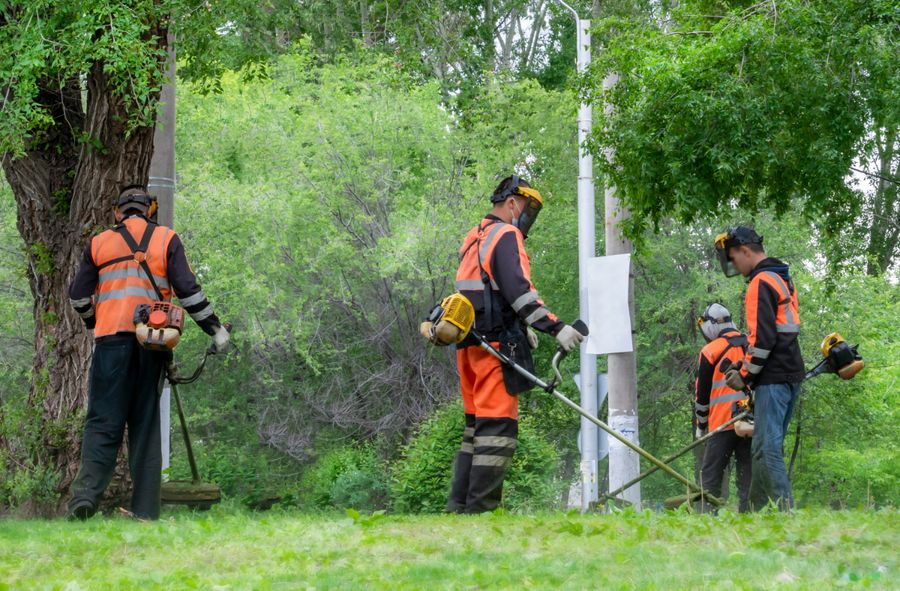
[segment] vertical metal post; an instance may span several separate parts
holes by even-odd
[[[154,151],[151,161],[149,175],[148,192],[158,198],[157,220],[160,224],[172,228],[174,221],[175,162],[175,132],[176,110],[175,99],[176,69],[175,36],[170,29],[167,36],[168,53],[167,62],[167,83],[163,85],[160,95],[161,109],[158,115],[154,136]],[[160,419],[162,462],[162,470],[168,470],[170,461],[170,427],[171,423],[170,392],[169,384],[165,381],[160,402]]]
[[[595,236],[595,205],[592,156],[585,147],[585,142],[592,132],[592,109],[590,104],[581,102],[578,112],[579,174],[577,182],[578,210],[579,315],[582,320],[589,325],[587,271],[588,260],[596,255]],[[581,467],[582,485],[582,511],[588,510],[592,501],[598,500],[598,427],[593,423],[582,417],[581,430],[583,439]],[[581,407],[596,417],[597,409],[597,386],[596,355],[588,354],[584,345],[580,351]],[[581,19],[574,8],[562,0],[555,0],[574,16],[577,31],[576,70],[580,74],[586,71],[591,61],[590,38],[590,19]]]
[[[588,307],[589,293],[587,278],[587,262],[596,255],[595,228],[595,201],[593,175],[593,158],[584,145],[592,130],[592,109],[590,104],[582,102],[579,107],[578,116],[579,166],[578,187],[578,245],[579,277],[579,307],[581,320],[589,323]],[[584,435],[581,467],[583,492],[582,497],[582,510],[586,511],[599,496],[598,437],[597,426],[582,417],[581,428]],[[580,349],[581,403],[584,409],[594,416],[598,413],[597,382],[597,355],[587,353],[587,346]],[[584,73],[590,63],[590,19],[577,19],[578,40],[577,53],[577,72]]]

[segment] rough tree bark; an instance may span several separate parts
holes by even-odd
[[[109,86],[103,63],[97,63],[82,77],[76,76],[64,81],[45,80],[38,100],[52,110],[53,124],[27,142],[25,154],[17,158],[3,153],[2,166],[17,203],[17,226],[26,247],[30,288],[33,296],[34,354],[29,406],[41,409],[40,426],[43,441],[36,453],[38,463],[59,475],[56,490],[60,497],[44,506],[31,506],[32,513],[59,512],[78,467],[82,424],[82,410],[86,405],[87,381],[93,339],[69,304],[67,289],[90,235],[112,223],[112,204],[122,186],[136,182],[146,183],[153,149],[153,127],[141,127],[126,135],[128,116],[123,100]],[[151,31],[165,48],[166,30]],[[86,84],[86,105],[82,103],[82,84]],[[110,492],[124,488],[120,478]]]
[[[895,262],[895,258],[900,250],[898,243],[900,237],[900,191],[896,182],[898,167],[897,147],[900,142],[900,130],[895,127],[880,127],[875,130],[874,136],[878,168],[878,173],[874,194],[871,199],[871,225],[868,232],[867,261],[866,273],[871,276],[879,276],[887,272]]]

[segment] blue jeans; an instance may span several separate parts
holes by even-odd
[[[757,386],[755,390],[754,407],[754,433],[751,446],[752,462],[752,474],[750,492],[750,500],[753,510],[759,511],[773,500],[781,510],[790,510],[793,505],[792,491],[784,460],[783,445],[794,407],[800,392],[800,384],[778,383]]]

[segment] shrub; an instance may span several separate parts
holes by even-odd
[[[58,474],[50,469],[40,466],[23,467],[14,472],[7,473],[0,462],[0,515],[5,511],[4,507],[15,508],[23,510],[25,515],[46,513],[49,507],[53,507],[58,498],[56,488],[59,478]],[[4,459],[0,453],[0,460]]]
[[[464,416],[461,403],[457,401],[440,409],[428,420],[423,423],[414,437],[402,450],[402,456],[392,468],[391,499],[393,508],[399,512],[422,513],[436,513],[444,510],[452,476],[452,465],[456,452],[459,448],[464,427]],[[554,447],[537,432],[530,417],[520,419],[518,447],[505,483],[503,505],[506,509],[523,511],[549,507],[558,502],[561,485],[557,477],[559,457]]]
[[[387,502],[387,481],[384,467],[373,444],[340,447],[323,454],[303,473],[296,496],[296,503],[306,508],[353,508],[363,510],[373,510],[385,507]]]
[[[560,468],[560,456],[554,445],[539,433],[533,417],[520,417],[518,446],[504,488],[504,507],[514,511],[532,511],[542,509],[556,508],[561,503],[564,484],[558,476]]]
[[[862,451],[851,449],[821,450],[811,455],[805,460],[808,464],[795,482],[795,494],[804,504],[823,505],[827,504],[833,508],[845,508],[893,505],[900,496],[900,471],[897,454],[889,450],[875,448]]]
[[[388,486],[383,470],[367,470],[350,470],[337,477],[332,486],[331,495],[331,504],[338,508],[353,508],[359,510],[372,511],[386,507],[388,500]]]

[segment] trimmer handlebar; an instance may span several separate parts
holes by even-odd
[[[209,356],[219,353],[215,343],[211,343],[209,347],[205,350],[204,354],[195,370],[188,377],[182,377],[178,376],[178,368],[175,363],[174,359],[170,359],[166,369],[168,382],[175,384],[188,384],[197,380],[203,371],[206,362]],[[233,329],[232,323],[224,323],[223,326],[230,334]]]
[[[207,349],[206,354],[209,355],[214,355],[218,353],[218,349],[213,341]],[[229,334],[231,334],[233,327],[232,323],[227,322],[222,325]]]
[[[548,385],[548,391],[551,391],[555,386],[563,381],[559,368],[559,364],[568,353],[562,347],[558,347],[556,352],[551,362],[551,366],[555,374],[555,378]],[[580,319],[576,319],[571,325],[576,331],[585,336],[589,336],[589,330],[586,324]]]
[[[728,371],[732,369],[739,371],[743,365],[743,361],[738,361],[734,363],[728,358],[724,358],[721,363],[720,366],[722,373],[726,373]],[[752,389],[748,386],[744,386],[743,392],[752,397]]]

